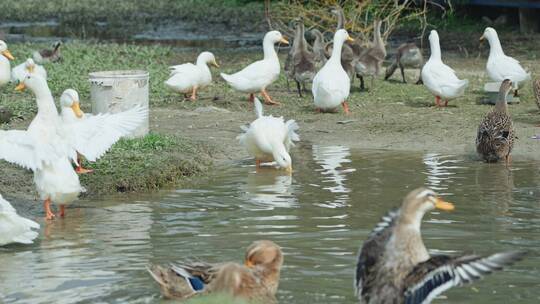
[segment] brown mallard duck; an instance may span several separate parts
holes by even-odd
[[[509,114],[506,99],[509,92],[514,88],[511,80],[505,79],[502,83],[499,92],[498,99],[494,107],[484,118],[478,128],[476,143],[476,148],[479,155],[487,162],[497,162],[503,158],[508,166],[511,159],[510,155],[512,150],[515,138],[516,138],[512,120]]]
[[[62,42],[61,41],[57,41],[52,45],[52,49],[43,49],[39,51],[35,51],[33,54],[33,59],[36,63],[41,64],[52,62],[57,62],[63,59],[60,52],[60,48],[62,44]]]
[[[378,20],[374,20],[374,32],[373,41],[371,47],[365,50],[359,57],[356,61],[355,65],[355,69],[356,75],[360,80],[360,89],[365,91],[364,77],[371,76],[371,86],[373,87],[374,78],[379,75],[382,69],[382,64],[386,56],[386,51],[384,42],[381,36],[381,29],[382,21]]]
[[[305,38],[305,30],[302,18],[300,18],[296,23],[296,28],[295,37],[290,51],[285,64],[285,71],[287,75],[287,84],[290,77],[296,82],[299,96],[302,97],[302,89],[306,91],[306,82],[312,81],[314,76],[315,76],[316,70],[315,54],[308,50],[308,44]]]
[[[436,296],[453,287],[468,283],[481,278],[485,275],[518,261],[526,254],[521,251],[514,251],[499,253],[487,256],[472,255],[452,256],[442,255],[430,256],[422,240],[420,228],[422,219],[425,213],[436,208],[449,211],[454,209],[454,205],[439,198],[435,192],[426,188],[418,188],[407,195],[402,203],[401,208],[390,212],[377,225],[361,248],[356,269],[356,276],[355,285],[358,298],[361,303],[373,304],[378,303],[411,304],[430,303]]]
[[[173,264],[168,267],[153,265],[146,267],[149,273],[160,286],[163,296],[167,298],[182,299],[188,299],[197,295],[213,293],[226,293],[238,298],[261,303],[276,303],[275,295],[277,291],[280,277],[280,271],[283,261],[283,255],[280,247],[271,241],[262,240],[253,242],[246,250],[244,265],[233,263],[212,264],[201,262],[188,262],[180,264]]]
[[[404,43],[398,47],[395,59],[389,67],[387,68],[385,76],[385,80],[387,80],[394,74],[395,70],[399,67],[400,69],[403,83],[406,83],[404,68],[421,68],[424,61],[421,50],[413,43]],[[421,74],[417,80],[416,84],[422,84]]]

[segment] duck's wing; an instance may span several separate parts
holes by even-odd
[[[404,296],[404,303],[409,304],[419,304],[430,303],[434,298],[452,287],[470,283],[483,277],[484,276],[522,259],[526,253],[522,251],[511,251],[509,252],[497,253],[486,257],[471,255],[452,257],[443,255],[439,256],[435,256],[424,262],[417,265],[408,275],[405,279]]]
[[[64,127],[63,129],[69,137],[74,149],[84,156],[89,161],[94,161],[101,157],[121,138],[131,133],[143,123],[148,114],[148,107],[137,106],[129,110],[114,114],[100,114],[88,117],[77,122]]]
[[[374,278],[373,272],[373,268],[378,262],[384,253],[384,249],[392,233],[392,230],[399,215],[399,209],[394,209],[385,215],[372,231],[363,245],[358,256],[355,279],[356,296],[361,299],[363,295],[371,293],[370,292],[371,285]]]
[[[213,269],[212,265],[200,262],[192,263],[172,264],[168,266],[152,265],[147,265],[147,270],[153,278],[160,286],[163,296],[167,298],[186,299],[206,290],[210,275],[209,274],[211,269]]]
[[[6,131],[0,130],[0,158],[8,162],[16,164],[26,169],[29,169],[35,171],[41,169],[45,165],[50,164],[61,157],[61,152],[56,149],[54,145],[47,144],[33,138],[27,131],[15,130]]]
[[[169,69],[171,73],[171,76],[178,73],[189,73],[198,72],[197,67],[197,66],[191,63],[186,63],[180,65],[170,66]]]
[[[3,223],[0,227],[0,244],[16,243],[31,244],[38,235],[38,233],[32,229],[39,229],[39,224],[31,220],[25,218],[18,215],[16,211],[7,200],[6,201],[0,194],[0,222]]]
[[[286,134],[284,143],[287,150],[288,151],[293,145],[294,147],[294,142],[300,141],[300,138],[296,131],[299,130],[299,127],[295,120],[288,120],[285,124]]]

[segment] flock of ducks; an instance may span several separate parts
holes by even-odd
[[[0,131],[0,158],[33,171],[36,188],[44,204],[46,219],[51,220],[56,216],[50,208],[51,202],[60,206],[59,216],[65,216],[65,206],[75,200],[84,189],[77,174],[88,173],[81,165],[80,156],[95,162],[117,141],[137,128],[147,114],[148,109],[139,107],[117,114],[89,115],[81,112],[77,90],[65,90],[60,99],[61,111],[60,115],[48,86],[46,70],[37,63],[60,61],[59,43],[49,51],[34,52],[33,57],[11,70],[8,61],[14,59],[4,42],[0,40],[0,86],[10,81],[18,83],[16,90],[29,89],[35,96],[38,112],[27,130]],[[420,188],[408,193],[399,209],[389,212],[373,230],[359,251],[354,284],[359,303],[428,303],[449,288],[471,282],[522,258],[525,252],[515,251],[483,256],[470,255],[454,256],[440,255],[430,256],[422,241],[420,230],[423,215],[434,208],[449,211],[455,206],[443,200],[430,189]],[[310,51],[302,21],[297,19],[295,36],[285,68],[288,77],[296,82],[300,97],[308,82],[312,82],[313,103],[318,112],[330,112],[343,107],[345,114],[350,112],[347,102],[353,77],[358,77],[364,88],[364,77],[376,77],[381,73],[386,51],[381,35],[381,21],[374,21],[374,41],[367,47],[354,40],[344,28],[344,12],[337,8],[338,25],[331,43],[326,43],[321,32],[313,29],[315,39]],[[257,241],[247,248],[243,264],[232,263],[212,264],[191,261],[167,266],[149,265],[147,270],[159,285],[165,297],[183,299],[215,292],[226,292],[236,297],[268,303],[276,302],[281,267],[284,261],[281,247],[270,241]],[[288,42],[279,31],[269,31],[263,39],[264,58],[233,74],[221,73],[221,77],[234,89],[247,94],[255,109],[256,119],[238,137],[239,141],[255,159],[257,167],[269,162],[275,162],[276,166],[292,173],[290,150],[299,139],[297,122],[263,114],[263,103],[254,95],[260,93],[268,105],[280,104],[271,98],[266,89],[279,77],[281,67],[274,45]],[[486,69],[491,80],[501,83],[498,101],[479,126],[476,145],[478,153],[488,162],[503,160],[509,163],[515,135],[505,98],[512,90],[516,95],[520,85],[530,78],[518,61],[505,55],[495,30],[487,27],[482,37],[488,40],[491,47]],[[413,43],[399,46],[395,60],[385,74],[387,80],[399,67],[405,83],[404,68],[423,66],[420,80],[435,97],[437,106],[446,106],[448,101],[463,96],[469,81],[458,79],[454,70],[442,62],[438,33],[432,30],[429,37],[431,53],[429,60],[424,65],[421,52]],[[188,63],[170,67],[171,74],[165,86],[195,101],[198,91],[212,83],[212,77],[209,65],[219,67],[213,53],[204,52],[199,55],[195,64]],[[38,224],[17,215],[15,209],[0,196],[0,245],[16,242],[29,244],[37,235]],[[535,93],[540,101],[540,81],[535,83]]]

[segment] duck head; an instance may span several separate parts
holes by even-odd
[[[271,44],[280,43],[289,44],[288,40],[278,31],[271,31],[267,33],[264,38],[264,41],[269,41],[273,43]]]
[[[200,54],[197,59],[197,63],[201,63],[208,64],[212,65],[216,67],[220,67],[219,66],[217,62],[213,53],[204,51]]]
[[[15,90],[18,91],[23,91],[27,88],[34,92],[34,93],[38,93],[44,89],[48,89],[47,81],[45,79],[38,75],[32,74],[27,74],[21,82],[16,86]]]
[[[61,106],[63,111],[66,110],[71,110],[77,118],[82,118],[84,114],[84,113],[80,108],[80,101],[79,96],[77,91],[73,89],[66,89],[61,96],[60,101]]]
[[[349,36],[348,32],[344,29],[340,29],[339,31],[338,29],[334,35],[334,43],[338,43],[341,44],[347,41],[353,42],[355,40]]]
[[[420,228],[420,224],[425,213],[435,209],[438,209],[446,211],[451,211],[455,209],[455,206],[451,203],[445,201],[438,196],[433,190],[424,187],[411,191],[405,198],[402,205],[400,220],[408,224],[411,224],[419,229]]]
[[[480,38],[480,42],[482,42],[487,39],[489,42],[493,37],[497,37],[497,33],[494,28],[488,27],[484,30],[484,31],[483,35]]]
[[[36,65],[33,59],[32,58],[28,58],[25,62],[25,68],[28,73],[33,73],[35,69]]]
[[[10,60],[14,60],[15,59],[8,49],[7,45],[4,41],[0,40],[0,54],[4,56],[5,57]]]
[[[268,274],[268,276],[277,275],[279,280],[279,274],[281,267],[283,263],[283,254],[281,249],[278,245],[271,241],[267,240],[254,241],[247,249],[245,256],[245,265],[249,268],[260,270],[264,273]]]
[[[289,153],[288,153],[283,144],[284,143],[277,142],[279,143],[274,144],[273,153],[273,157],[279,167],[285,169],[288,173],[292,173],[292,160]]]

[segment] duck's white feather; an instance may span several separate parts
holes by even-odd
[[[62,107],[63,133],[65,138],[75,150],[85,157],[89,161],[95,161],[104,155],[119,139],[130,134],[143,123],[148,114],[148,107],[137,106],[129,110],[114,114],[107,113],[89,116],[84,116],[83,118],[73,120],[74,114],[71,108]]]
[[[245,147],[249,154],[258,159],[268,161],[273,160],[273,156],[275,151],[282,149],[288,152],[293,145],[295,141],[299,141],[299,137],[297,133],[298,126],[294,120],[284,121],[283,117],[264,116],[262,110],[262,105],[256,97],[255,102],[255,108],[257,119],[250,124],[248,128],[241,128],[246,132],[239,135],[237,138],[241,144]]]
[[[8,201],[6,201],[0,194],[0,246],[12,243],[17,243],[30,244],[38,235],[38,233],[32,229],[39,229],[39,224],[23,217],[19,216],[15,210]]]
[[[429,38],[430,42],[431,56],[422,69],[421,73],[424,84],[430,92],[434,95],[442,98],[448,100],[462,96],[468,85],[468,79],[460,80],[456,75],[454,70],[442,62],[439,41],[439,37],[436,31],[432,30]]]
[[[316,75],[313,80],[312,91],[314,99],[314,103],[317,108],[324,109],[332,109],[337,107],[348,98],[350,91],[350,79],[347,73],[343,68],[341,62],[341,50],[343,45],[349,34],[343,30],[339,30],[334,36],[334,42],[332,54],[330,58]]]
[[[486,67],[487,73],[490,79],[497,82],[501,82],[506,79],[509,79],[517,86],[531,78],[529,73],[527,73],[518,60],[506,55],[503,50],[497,33],[494,28],[489,27],[485,29],[483,37],[484,37],[488,40],[490,47],[490,51]]]

